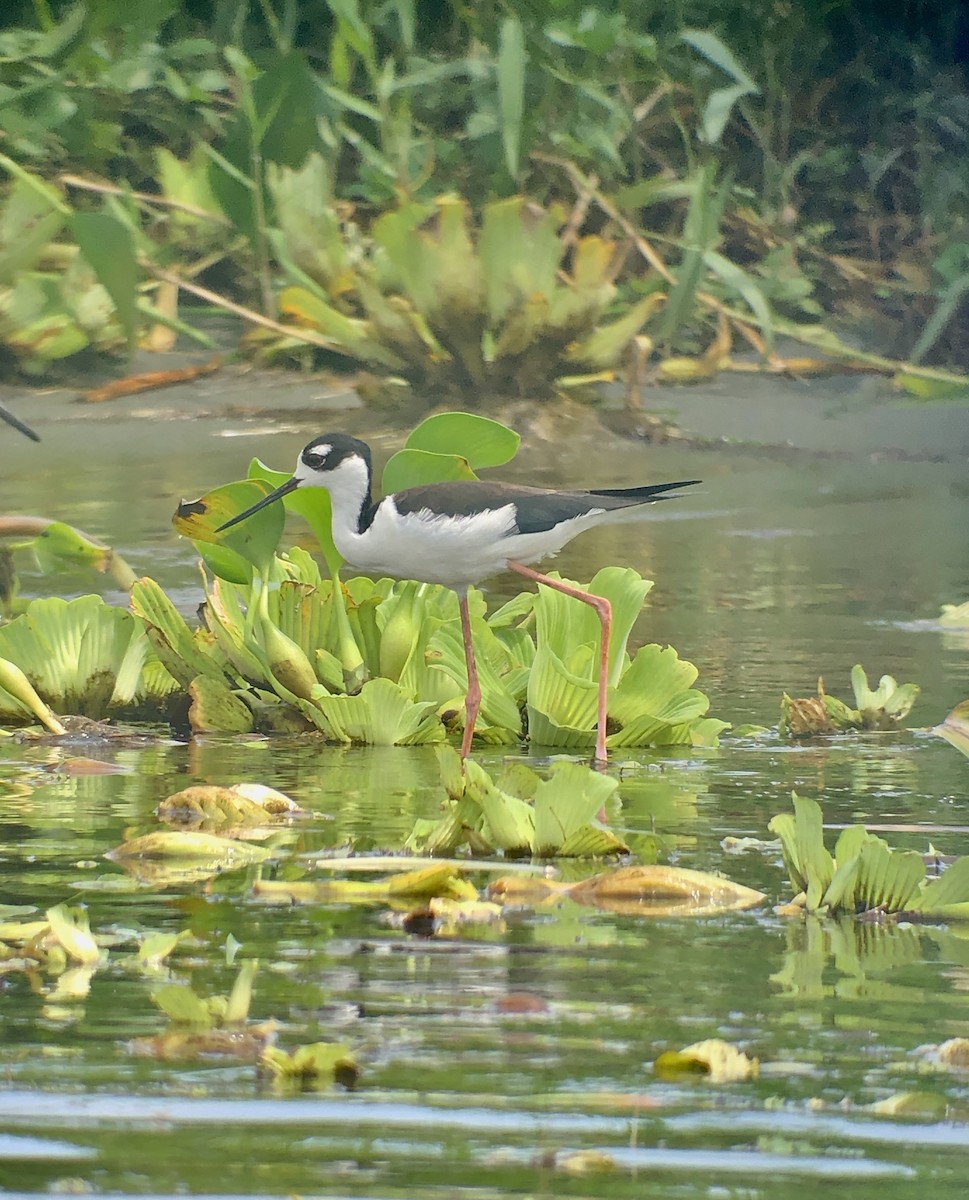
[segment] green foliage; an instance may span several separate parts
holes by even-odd
[[[833,857],[824,846],[822,810],[816,801],[793,794],[794,813],[777,814],[768,825],[779,838],[789,877],[798,894],[794,902],[810,913],[858,914],[875,910],[891,915],[918,913],[923,920],[969,919],[969,858],[957,859],[937,880],[927,881],[924,859],[916,852],[892,850],[883,839],[868,833],[863,826],[850,826],[839,833]]]
[[[84,596],[71,601],[54,598],[34,600],[23,614],[0,627],[0,657],[16,664],[45,703],[58,712],[100,718],[144,695],[143,669],[151,649],[144,628],[132,614],[105,604],[98,596]],[[0,687],[0,713],[22,719],[23,707],[10,693]]]
[[[186,282],[217,263],[232,295],[270,318],[282,312],[300,331],[253,338],[257,347],[306,359],[307,341],[422,386],[531,390],[612,372],[648,319],[661,310],[651,335],[661,350],[695,354],[725,310],[735,330],[760,329],[767,348],[778,316],[816,318],[815,284],[830,301],[866,280],[869,300],[920,314],[912,358],[961,353],[969,237],[969,174],[957,148],[969,131],[960,81],[943,73],[955,66],[956,19],[919,10],[928,33],[921,44],[878,13],[867,14],[879,32],[861,39],[844,3],[820,8],[698,4],[687,13],[654,1],[625,9],[512,4],[503,8],[451,7],[421,21],[411,0],[244,6],[181,7],[170,0],[73,4],[53,18],[44,4],[0,32],[1,92],[8,170],[55,173],[79,169],[122,190],[91,212],[86,195],[105,186],[69,176],[74,211],[59,197],[63,218],[84,252],[58,242],[55,282],[39,291],[18,267],[16,301],[0,305],[0,332],[22,365],[34,371],[87,347],[117,350],[158,315],[141,289],[143,264],[160,273],[177,262]],[[461,260],[489,206],[520,193],[549,213],[562,203],[572,208],[561,263],[577,293],[582,227],[619,247],[584,332],[570,334],[549,289],[539,289],[507,330],[482,303],[480,269]],[[857,262],[876,226],[888,255],[934,258],[934,279],[919,280],[911,262],[891,272]],[[470,242],[456,206],[443,213],[441,194],[477,198]],[[84,259],[67,289],[57,286],[67,257]],[[384,257],[396,280],[371,267],[370,256]],[[439,318],[455,302],[453,327]],[[629,244],[632,269],[619,274]],[[532,358],[553,364],[542,377]]]
[[[889,730],[897,728],[908,715],[920,692],[919,686],[911,682],[900,686],[892,676],[882,676],[876,691],[869,689],[866,673],[857,663],[852,669],[851,678],[856,708],[852,708],[824,691],[823,681],[819,680],[817,697],[795,699],[784,692],[781,703],[781,713],[778,730],[781,736],[800,737],[820,735],[857,730]]]
[[[634,305],[618,323],[607,318],[617,290],[612,280],[621,251],[616,241],[593,234],[578,239],[574,247],[564,208],[543,209],[519,196],[488,203],[477,229],[467,203],[456,196],[440,196],[432,203],[406,203],[384,214],[373,224],[371,241],[340,225],[333,208],[321,214],[318,190],[299,185],[299,177],[323,178],[322,160],[312,155],[298,173],[283,169],[269,178],[276,211],[287,215],[272,244],[292,283],[279,296],[283,312],[294,326],[315,330],[339,352],[378,370],[392,370],[422,389],[459,390],[485,386],[500,393],[542,394],[560,376],[614,368],[655,305],[644,300]],[[273,341],[263,338],[266,349],[273,352]],[[289,338],[274,345],[288,350]]]
[[[577,763],[563,761],[553,764],[549,777],[544,779],[523,764],[511,764],[494,780],[476,763],[469,760],[462,765],[454,748],[444,746],[438,751],[442,780],[451,802],[441,821],[418,820],[406,846],[419,852],[447,855],[466,847],[476,854],[492,854],[498,851],[514,855],[592,857],[623,853],[628,849],[613,833],[594,820],[616,789],[619,781]]]
[[[121,347],[123,338],[109,293],[74,247],[52,242],[64,224],[69,211],[54,189],[0,154],[0,164],[15,175],[15,183],[0,207],[0,347],[15,358],[24,371],[39,371],[52,361],[67,357],[90,346],[109,351]]]
[[[258,464],[259,478],[227,484],[180,506],[173,521],[180,533],[193,539],[207,568],[202,628],[193,630],[160,588],[149,578],[133,583],[130,614],[110,608],[93,595],[74,601],[33,601],[22,617],[0,628],[0,659],[7,660],[14,691],[0,689],[0,710],[23,719],[45,702],[56,711],[100,716],[123,707],[156,714],[177,693],[189,696],[189,722],[196,730],[236,732],[259,728],[316,728],[333,740],[385,745],[435,743],[463,719],[467,674],[457,599],[448,587],[413,582],[356,578],[343,583],[329,530],[329,509],[315,506],[324,489],[298,489],[283,499],[309,498],[299,508],[324,535],[332,574],[325,579],[311,556],[301,549],[278,553],[284,521],[283,505],[273,504],[222,534],[220,525],[267,494],[272,483],[286,479]],[[542,587],[502,606],[489,616],[482,594],[471,590],[469,607],[482,693],[477,736],[491,745],[513,744],[527,731],[533,745],[567,750],[590,750],[595,741],[599,623],[589,606]],[[707,698],[692,687],[698,672],[671,648],[643,647],[631,661],[626,645],[651,583],[630,569],[606,568],[592,580],[591,589],[611,600],[614,618],[610,665],[610,746],[714,745],[724,724],[706,716]],[[473,467],[501,464],[512,457],[520,440],[512,430],[477,415],[442,412],[422,422],[388,466],[387,477],[421,484],[448,477],[456,461],[473,478]],[[77,555],[105,553],[65,526],[51,541]],[[40,696],[36,702],[15,673],[18,669]]]

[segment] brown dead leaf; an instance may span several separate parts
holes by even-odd
[[[119,764],[91,758],[81,757],[71,757],[49,765],[45,769],[49,771],[72,776],[90,776],[116,774],[131,774],[131,768]]]
[[[249,1062],[258,1062],[266,1049],[275,1030],[270,1027],[255,1027],[247,1030],[214,1029],[202,1031],[171,1030],[153,1037],[135,1039],[127,1044],[128,1052],[137,1057],[144,1057],[167,1061],[190,1061],[210,1057],[227,1058]]]
[[[969,1069],[969,1039],[961,1037],[954,1037],[944,1042],[935,1048],[935,1060],[946,1067],[964,1070]]]
[[[258,826],[277,822],[281,818],[301,811],[294,801],[274,789],[256,784],[241,784],[230,788],[211,785],[194,785],[170,796],[159,804],[156,813],[160,819],[174,828],[188,830],[209,829],[229,833],[232,827]]]
[[[792,698],[784,695],[784,713],[788,729],[792,737],[802,737],[834,733],[835,729],[822,697]]]
[[[221,357],[216,357],[204,364],[183,368],[137,374],[113,381],[105,386],[83,392],[79,398],[81,402],[90,404],[101,403],[150,390],[154,390],[190,381],[215,372],[222,366]]]

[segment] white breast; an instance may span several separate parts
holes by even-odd
[[[350,564],[369,573],[460,587],[474,584],[505,569],[508,559],[529,563],[558,552],[576,534],[598,522],[604,514],[601,509],[566,522],[552,530],[528,534],[513,534],[516,516],[514,504],[470,516],[444,516],[426,510],[400,515],[391,498],[385,498],[378,506],[369,529],[362,534],[346,527],[338,531],[334,522],[334,538],[337,548]]]

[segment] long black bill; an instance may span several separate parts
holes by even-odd
[[[40,442],[40,437],[36,432],[23,422],[8,409],[4,405],[0,404],[0,418],[35,442]]]
[[[222,532],[240,523],[262,509],[275,502],[299,487],[300,482],[297,478],[293,477],[266,495],[256,503],[220,526],[215,532]]]

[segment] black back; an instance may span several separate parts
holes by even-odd
[[[700,481],[685,481],[625,489],[604,489],[581,491],[558,491],[486,481],[451,481],[411,488],[393,495],[396,508],[402,515],[416,513],[426,510],[446,516],[468,516],[512,505],[515,510],[515,525],[508,532],[527,534],[547,531],[564,522],[595,510],[613,510],[643,505],[664,498],[663,494]]]

